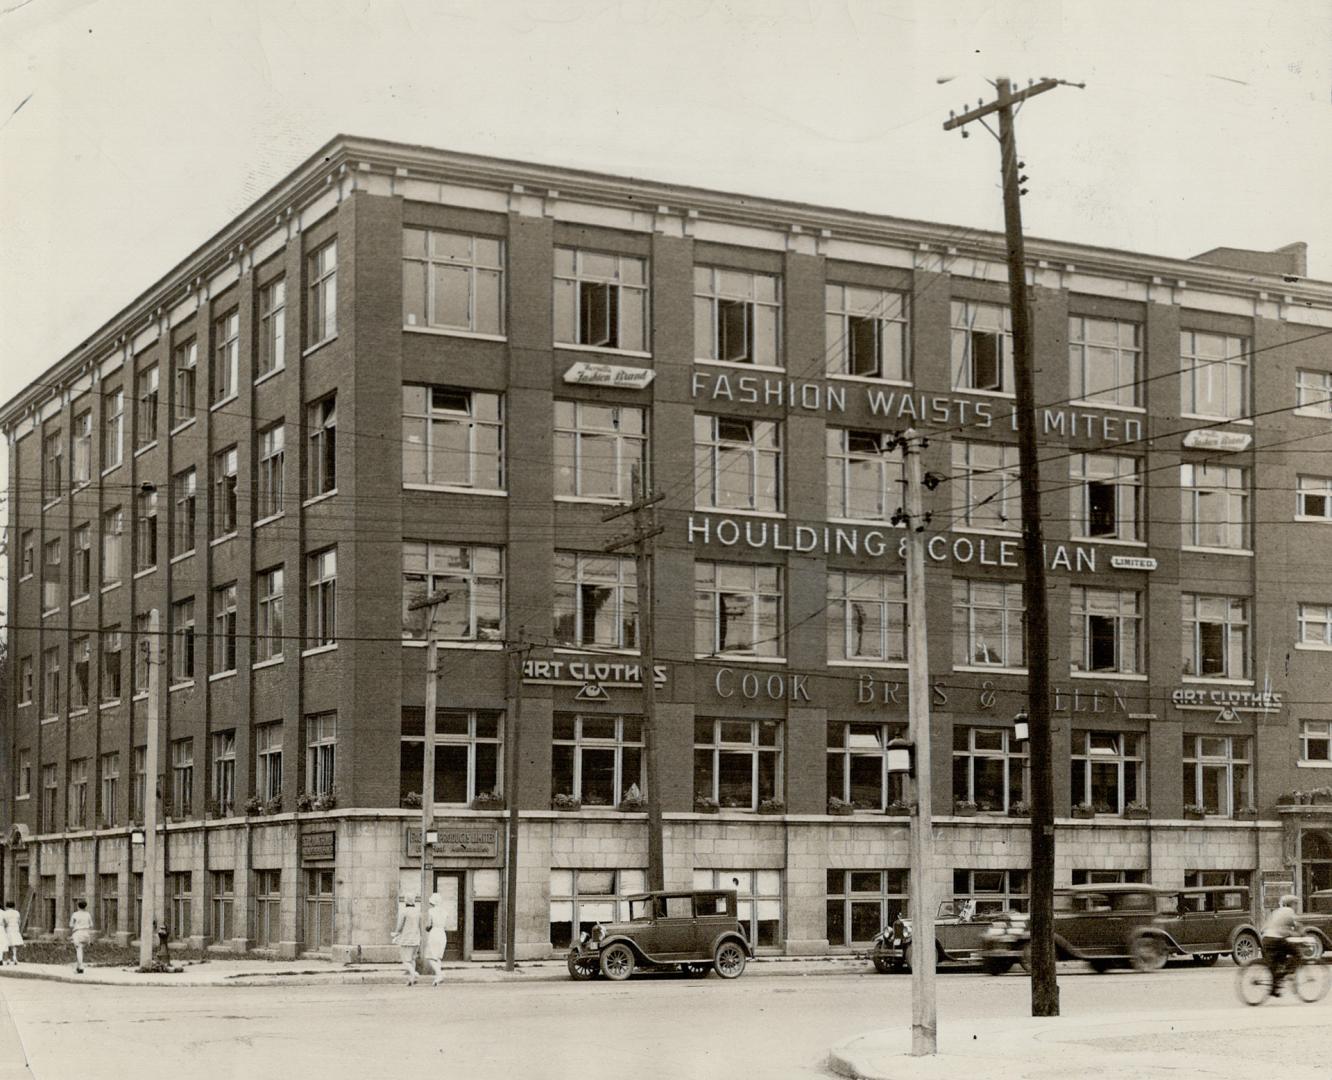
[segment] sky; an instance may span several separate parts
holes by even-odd
[[[0,401],[9,399],[336,133],[347,133],[985,229],[1002,230],[997,144],[978,128],[966,141],[940,127],[950,112],[994,96],[988,79],[1054,77],[1082,83],[1033,98],[1019,113],[1017,139],[1030,179],[1023,209],[1028,235],[1184,258],[1221,245],[1271,249],[1300,239],[1310,244],[1310,276],[1332,281],[1332,4],[1326,0],[1067,0],[221,0],[0,0]]]

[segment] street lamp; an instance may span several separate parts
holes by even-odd
[[[1027,742],[1029,738],[1029,719],[1028,715],[1025,711],[1021,711],[1014,716],[1014,737],[1017,742]]]
[[[889,775],[914,777],[915,773],[914,764],[914,745],[901,737],[895,737],[886,745],[886,767]]]

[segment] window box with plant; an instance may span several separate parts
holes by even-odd
[[[1237,820],[1256,820],[1257,816],[1257,812],[1256,808],[1250,806],[1247,806],[1236,809],[1233,816]]]
[[[1019,800],[1010,803],[1007,812],[1008,816],[1012,817],[1027,818],[1031,816],[1031,810],[1029,804],[1024,801]]]
[[[636,783],[632,785],[622,793],[618,806],[618,809],[624,812],[643,812],[646,808],[646,803]]]
[[[780,815],[785,813],[785,803],[780,799],[770,798],[761,800],[758,805],[757,810],[758,814],[771,815]]]
[[[854,804],[843,800],[834,796],[828,799],[827,808],[827,813],[832,816],[851,816],[855,810]]]
[[[400,807],[408,809],[420,809],[422,805],[422,797],[420,792],[411,791],[403,795],[400,800]]]
[[[978,809],[978,803],[967,800],[955,800],[953,808],[954,816],[965,817],[976,816]]]
[[[886,816],[902,817],[906,817],[910,815],[910,806],[905,802],[901,800],[895,799],[886,806],[884,812]]]
[[[581,809],[582,804],[579,798],[571,793],[560,793],[553,796],[551,803],[552,809],[559,811],[577,811]]]
[[[337,797],[334,791],[320,793],[302,792],[297,796],[296,809],[301,812],[323,812],[335,809],[337,804]]]
[[[1129,820],[1147,820],[1150,816],[1150,809],[1146,804],[1135,802],[1125,804],[1122,817]]]
[[[505,805],[504,797],[497,790],[478,792],[469,805],[472,810],[491,811],[503,809]]]
[[[1075,819],[1079,819],[1088,820],[1094,818],[1096,814],[1096,809],[1092,804],[1083,802],[1072,806],[1071,811],[1071,816]]]
[[[1186,820],[1203,820],[1206,816],[1206,810],[1204,806],[1197,804],[1184,805],[1183,811],[1183,815]]]
[[[717,800],[709,796],[701,795],[696,795],[694,802],[694,811],[700,813],[718,813],[719,809],[719,804]]]

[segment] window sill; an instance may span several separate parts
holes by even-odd
[[[284,656],[280,655],[252,663],[251,670],[258,670],[281,665],[284,661]]]
[[[136,458],[156,448],[158,443],[155,438],[153,441],[135,448],[132,455]]]
[[[42,504],[41,508],[43,513],[52,509],[60,505],[63,497],[58,497]]]
[[[1308,406],[1303,406],[1292,410],[1292,415],[1304,417],[1318,418],[1324,420],[1332,420],[1332,413],[1327,410]]]
[[[311,497],[302,502],[302,508],[307,508],[326,500],[330,499],[338,494],[337,488]]]
[[[1192,684],[1243,687],[1253,687],[1256,682],[1252,679],[1237,679],[1221,677],[1207,677],[1186,675],[1181,675],[1181,682]]]
[[[149,695],[145,690],[134,694],[131,699],[132,702],[146,701]]]
[[[21,701],[17,703],[16,708],[31,708],[35,702],[30,699],[26,701]]]
[[[101,702],[99,705],[99,710],[104,710],[114,708],[121,705],[121,698],[117,698],[112,700]]]
[[[1029,670],[1025,667],[1014,667],[979,665],[954,665],[953,670],[957,672],[1026,676]]]
[[[839,659],[826,661],[827,666],[834,667],[869,668],[891,670],[907,670],[909,666],[906,661],[899,661]]]
[[[1328,516],[1306,515],[1296,514],[1293,520],[1299,523],[1311,523],[1332,524],[1332,516]]]
[[[45,716],[40,718],[40,724],[45,725],[56,723],[61,718],[57,715],[50,716]]]
[[[554,349],[564,351],[571,351],[600,354],[619,357],[652,360],[652,353],[647,351],[623,349],[616,347],[588,345],[583,344],[555,341],[553,345]]]
[[[858,527],[905,529],[905,522],[900,522],[895,525],[886,518],[877,519],[844,517],[830,517],[825,520],[827,525],[846,525]]]
[[[705,654],[695,653],[695,660],[710,660],[724,662],[737,662],[776,665],[784,665],[788,662],[785,657],[765,657],[739,653],[731,654]]]
[[[85,593],[71,601],[70,606],[71,610],[84,604],[86,604],[89,599],[89,595]]]
[[[787,516],[785,512],[777,510],[750,509],[721,507],[712,507],[695,505],[694,509],[695,513],[708,513],[781,520],[786,520]]]
[[[234,677],[238,674],[236,669],[229,669],[231,670],[215,673],[209,675],[207,680],[210,684]]]
[[[1327,644],[1308,642],[1295,642],[1294,649],[1301,651],[1324,652],[1332,652],[1332,644]]]
[[[157,568],[156,565],[133,572],[133,579],[137,580],[155,572]]]
[[[729,361],[696,357],[694,361],[697,365],[718,367],[735,370],[752,370],[766,372],[784,372],[786,368],[782,365],[763,365],[741,361]]]
[[[215,547],[235,539],[237,532],[234,530],[226,534],[214,538],[209,541],[210,548]]]
[[[1084,679],[1146,682],[1150,677],[1146,674],[1071,670],[1070,677],[1074,679]]]
[[[847,374],[828,374],[827,379],[834,381],[842,381],[860,384],[878,385],[905,388],[910,388],[914,385],[910,380],[900,379],[889,379],[876,376],[866,376]]]
[[[639,650],[603,645],[592,644],[585,647],[562,645],[555,646],[552,651],[559,654],[570,655],[617,656],[640,656]]]
[[[1134,414],[1145,414],[1147,410],[1143,407],[1085,399],[1073,399],[1067,403],[1072,406],[1084,408],[1094,408]]]
[[[100,475],[103,479],[110,475],[120,468],[123,462],[119,461],[114,464],[108,466],[101,470]]]
[[[30,794],[19,794],[15,796],[15,802],[22,801],[30,801]]]
[[[1250,418],[1220,416],[1204,414],[1197,414],[1186,412],[1181,412],[1180,419],[1205,421],[1213,425],[1226,424],[1238,424],[1252,427],[1254,421]]]
[[[68,715],[71,720],[89,715],[89,710],[86,706],[82,707],[71,709]]]
[[[46,619],[59,613],[60,609],[59,607],[56,608],[46,609],[41,612],[41,618]]]
[[[565,495],[554,495],[554,501],[558,503],[593,505],[604,507],[621,506],[629,506],[629,501],[616,497],[583,496]]]
[[[273,522],[280,520],[285,516],[285,512],[279,512],[260,519],[254,522],[253,528],[257,529]]]
[[[190,418],[180,422],[169,430],[169,436],[173,437],[181,433],[192,426],[197,422],[195,417]]]
[[[228,396],[210,404],[210,412],[215,412],[238,400],[238,394],[234,392]]]
[[[302,650],[301,654],[302,658],[333,652],[337,649],[337,642],[332,643]]]
[[[1183,545],[1180,551],[1191,553],[1246,557],[1253,557],[1254,551],[1250,549],[1221,548],[1189,545]]]
[[[194,548],[170,557],[169,562],[170,565],[175,565],[191,557],[196,553]]]
[[[105,595],[122,587],[122,582],[118,580],[108,584],[101,586],[100,591],[101,595]]]
[[[1015,400],[1015,393],[1011,391],[993,390],[966,387],[953,386],[952,391],[956,393],[965,393],[994,399],[1007,400]]]
[[[259,375],[253,380],[253,385],[257,386],[272,379],[285,371],[285,365],[279,365],[270,370]]]
[[[1297,768],[1320,769],[1332,769],[1332,760],[1328,761],[1316,761],[1300,760],[1296,762]]]
[[[19,584],[33,579],[35,574],[31,572],[22,575],[18,578]]]
[[[191,689],[195,686],[195,681],[191,680],[173,683],[168,686],[168,692],[172,693],[180,690]]]
[[[90,487],[91,479],[87,478],[71,482],[70,491],[70,495],[72,496]]]
[[[326,346],[336,341],[339,336],[335,333],[319,341],[305,349],[301,354],[302,358],[308,357]]]
[[[446,485],[435,485],[408,483],[404,482],[403,486],[404,490],[451,493],[493,497],[507,497],[507,491],[498,489],[485,489]]]
[[[507,335],[492,334],[450,327],[440,327],[409,325],[403,325],[403,332],[421,334],[429,336],[454,337],[472,340],[492,341],[502,343],[507,341]]]
[[[501,651],[504,647],[503,642],[461,641],[449,641],[441,640],[436,643],[440,649],[483,651]],[[404,639],[402,643],[404,647],[417,648],[424,648],[428,646],[428,641],[415,639]]]
[[[1113,537],[1081,536],[1070,536],[1070,543],[1093,544],[1145,549],[1149,546],[1146,541],[1125,539]]]

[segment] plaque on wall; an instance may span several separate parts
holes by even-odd
[[[302,833],[300,837],[300,856],[302,862],[313,861],[334,860],[336,853],[336,833],[332,831]]]
[[[463,828],[454,827],[436,829],[437,839],[432,845],[432,853],[437,856],[484,858],[495,858],[498,853],[499,830],[495,828]],[[408,858],[419,858],[421,853],[421,828],[409,828],[406,833],[406,854]]]

